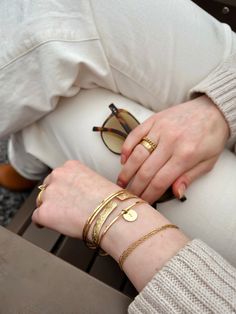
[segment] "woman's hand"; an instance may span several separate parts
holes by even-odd
[[[119,190],[118,186],[110,182],[82,164],[77,161],[67,161],[65,165],[52,171],[52,173],[43,181],[47,188],[42,192],[41,205],[34,212],[32,218],[33,221],[38,224],[52,229],[69,236],[81,238],[84,225],[92,212],[100,202],[110,194]]]
[[[127,138],[122,148],[121,163],[124,164],[117,181],[120,186],[125,187],[129,184],[129,190],[150,203],[155,201],[172,185],[173,192],[177,198],[182,197],[187,187],[198,177],[212,169],[219,156],[222,151],[229,136],[229,130],[228,125],[222,114],[210,99],[206,96],[200,96],[200,97],[182,104],[177,105],[155,114],[148,119],[132,131]],[[139,142],[146,136],[159,146],[150,154]]]

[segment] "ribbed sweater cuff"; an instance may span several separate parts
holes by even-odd
[[[225,61],[220,65],[212,72],[201,82],[190,91],[190,98],[194,98],[197,93],[204,93],[217,105],[219,109],[223,114],[229,125],[230,129],[231,135],[229,140],[231,145],[236,143],[236,138],[236,54],[234,54]]]
[[[236,311],[236,270],[222,258],[222,257],[200,240],[193,240],[174,257],[170,260],[162,270],[158,272],[138,296],[134,300],[129,307],[129,313],[137,314],[142,313],[232,313]]]

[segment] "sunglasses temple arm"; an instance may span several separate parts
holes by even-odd
[[[107,132],[114,133],[124,138],[124,140],[127,136],[127,134],[120,131],[112,128],[100,127],[93,127],[92,131],[93,130],[95,132]]]
[[[120,123],[122,127],[123,127],[127,134],[129,134],[132,130],[128,125],[128,124],[121,123],[123,122],[119,120]]]
[[[112,112],[112,113],[118,120],[120,124],[123,128],[128,135],[132,130],[127,123],[123,121],[123,120],[119,115],[119,111],[114,104],[110,104],[109,107]]]

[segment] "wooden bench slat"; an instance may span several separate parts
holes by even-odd
[[[46,228],[41,229],[35,226],[35,224],[31,223],[25,231],[22,236],[25,239],[43,249],[49,252],[52,250],[60,236],[61,235],[57,232]]]
[[[92,250],[88,249],[81,240],[66,237],[58,250],[58,251],[54,253],[59,257],[73,265],[85,271],[86,271],[93,260],[96,253]]]
[[[132,298],[136,298],[134,297],[137,296],[138,292],[137,291],[130,281],[128,279],[122,289],[122,292],[126,295]]]
[[[125,274],[121,271],[117,263],[109,256],[102,257],[98,255],[95,260],[89,272],[89,274],[118,290],[120,289],[125,278]]]
[[[37,187],[35,187],[32,191],[28,198],[25,201],[19,209],[12,220],[7,227],[7,229],[19,235],[22,235],[27,228],[31,222],[31,218],[33,211],[35,208],[35,201],[39,191]]]

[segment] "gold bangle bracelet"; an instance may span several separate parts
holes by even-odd
[[[91,226],[94,221],[99,214],[103,209],[110,201],[116,197],[117,198],[122,201],[125,200],[136,197],[137,196],[135,196],[126,190],[123,189],[113,193],[106,198],[96,207],[91,215],[88,219],[84,226],[83,231],[82,238],[83,240],[89,248],[94,249],[97,247],[95,246],[94,246],[92,242],[88,241],[87,240],[88,233]]]
[[[103,207],[103,211],[100,214],[93,228],[92,235],[92,241],[94,245],[95,246],[97,247],[98,246],[99,238],[99,234],[103,225],[109,216],[112,212],[117,206],[117,203],[113,201],[110,201],[107,205]]]
[[[123,265],[128,256],[141,244],[151,237],[162,231],[166,229],[171,228],[179,229],[179,227],[175,225],[171,224],[167,224],[157,228],[146,234],[131,244],[121,255],[119,259],[118,263],[121,269],[123,270]]]
[[[91,215],[88,219],[84,226],[83,231],[82,237],[84,242],[86,242],[88,232],[91,225],[96,217],[100,212],[105,205],[111,200],[115,197],[123,192],[125,190],[120,190],[118,191],[113,193],[106,198],[96,207]]]
[[[108,204],[104,206],[102,211],[99,216],[93,228],[92,235],[92,241],[94,245],[94,246],[98,247],[99,235],[100,232],[103,225],[109,216],[112,212],[117,206],[117,203],[116,203],[111,200]],[[121,194],[116,196],[116,198],[122,201],[132,198],[138,198],[126,190]]]
[[[100,247],[100,245],[105,235],[115,222],[122,216],[135,206],[144,203],[146,203],[146,201],[140,200],[132,204],[126,208],[121,210],[119,214],[106,226],[103,232],[98,240],[98,242],[97,246]],[[107,255],[107,253],[101,249],[99,251],[99,255],[103,256]]]

